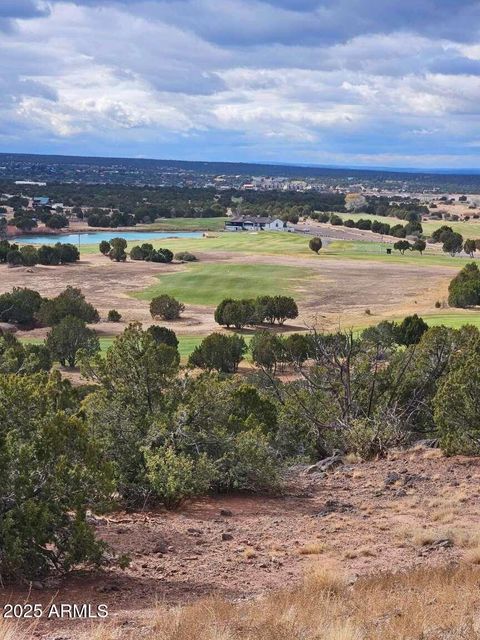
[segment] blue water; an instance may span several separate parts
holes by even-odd
[[[111,230],[113,231],[105,231],[51,235],[27,235],[17,236],[8,240],[25,244],[54,244],[57,242],[77,244],[95,244],[104,240],[108,241],[115,237],[121,237],[128,241],[146,242],[152,240],[158,240],[164,238],[197,238],[202,237],[202,232],[175,232],[121,231]]]

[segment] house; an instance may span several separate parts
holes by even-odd
[[[230,220],[226,221],[224,225],[225,231],[261,231],[265,230],[270,231],[288,231],[287,224],[288,223],[278,218],[255,216],[242,216],[238,217],[235,217]]]
[[[40,207],[47,206],[51,200],[47,197],[33,197],[32,202],[33,207]]]

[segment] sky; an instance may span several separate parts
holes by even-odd
[[[0,0],[0,152],[14,152],[228,161],[301,163],[326,165],[437,168],[480,168],[480,0]]]

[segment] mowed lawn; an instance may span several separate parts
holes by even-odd
[[[456,329],[466,325],[472,325],[480,329],[480,310],[461,310],[452,310],[451,314],[447,312],[442,312],[431,314],[424,314],[423,317],[429,326],[438,326],[442,325]]]
[[[310,236],[281,232],[260,232],[256,233],[240,232],[219,232],[211,237],[189,238],[165,238],[157,240],[147,240],[156,248],[162,247],[170,249],[174,253],[188,251],[193,253],[204,252],[236,252],[245,254],[268,255],[282,255],[309,256],[313,255],[308,246]],[[99,253],[98,244],[81,245],[81,254]],[[133,246],[141,244],[141,241],[128,242],[127,252]],[[112,231],[112,237],[121,237],[121,232]],[[188,229],[175,229],[184,231]]]
[[[393,249],[393,245],[380,242],[345,241],[339,240],[330,243],[326,248],[321,250],[319,258],[324,257],[332,259],[344,259],[378,261],[393,264],[403,264],[416,265],[420,268],[423,266],[435,266],[454,267],[460,269],[467,263],[473,260],[466,256],[452,258],[450,255],[428,245],[424,253],[420,255],[418,252],[408,251],[403,255],[400,252]],[[386,252],[387,248],[391,248],[392,252],[389,256]]]
[[[226,217],[212,217],[208,218],[185,218],[159,219],[152,224],[142,225],[138,225],[131,230],[158,231],[222,231],[224,228],[224,222],[229,219]]]
[[[462,222],[451,222],[442,220],[434,221],[426,221],[421,223],[426,236],[430,236],[435,230],[444,225],[451,227],[456,232],[460,233],[465,238],[480,239],[480,220],[471,220]],[[405,221],[394,217],[360,213],[339,213],[338,215],[344,220],[351,219],[356,221],[360,219],[365,219],[387,223],[392,226],[398,224],[405,224]]]
[[[215,306],[225,298],[254,298],[260,295],[290,295],[299,298],[301,294],[301,289],[313,275],[312,271],[307,268],[262,264],[200,263],[193,263],[185,266],[183,270],[158,276],[158,283],[141,292],[132,294],[136,299],[149,300],[162,294],[168,294],[185,303],[209,306]]]
[[[391,243],[337,240],[326,244],[317,257],[309,248],[308,244],[312,236],[300,234],[273,232],[247,233],[222,232],[208,238],[170,238],[150,241],[155,248],[166,247],[173,252],[188,251],[194,254],[207,253],[214,257],[215,253],[237,253],[245,255],[274,256],[293,256],[299,258],[321,259],[326,258],[382,261],[401,264],[409,263],[419,265],[457,266],[461,268],[470,258],[465,256],[453,258],[443,253],[438,246],[427,245],[426,250],[422,256],[417,252],[407,252],[404,256],[394,250]],[[98,245],[85,245],[81,247],[82,255],[98,253]],[[129,242],[127,251],[141,242]],[[392,248],[392,255],[385,254],[387,247]]]
[[[424,313],[420,314],[429,327],[444,326],[455,329],[468,325],[472,325],[480,329],[480,309],[476,310],[458,310],[452,309],[451,311],[443,309],[438,312]],[[374,326],[382,320],[371,319],[363,323],[354,325],[353,327],[343,322],[342,329],[346,331],[352,330],[357,333],[359,333],[368,327]],[[405,317],[393,316],[387,320],[398,322],[402,321]]]

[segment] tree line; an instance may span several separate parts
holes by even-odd
[[[64,243],[58,242],[53,245],[42,245],[38,248],[32,245],[19,245],[15,243],[11,243],[7,240],[0,240],[0,262],[12,266],[26,266],[31,267],[38,264],[52,266],[77,262],[80,258],[80,254],[78,248],[74,245],[70,243]]]
[[[254,299],[224,299],[217,307],[214,314],[215,322],[228,328],[232,326],[237,329],[241,329],[248,325],[257,325],[267,322],[271,324],[277,323],[282,326],[287,319],[294,319],[298,317],[298,307],[295,301],[292,297],[284,296],[259,296]]]
[[[316,211],[310,214],[310,218],[322,223],[328,223],[334,226],[344,226],[348,228],[371,231],[376,234],[392,236],[398,238],[405,238],[411,235],[422,236],[423,230],[421,223],[421,217],[419,213],[415,211],[408,213],[406,218],[408,222],[404,225],[400,224],[392,225],[375,220],[361,218],[357,220],[349,219],[345,220],[337,214],[333,213],[324,213]]]

